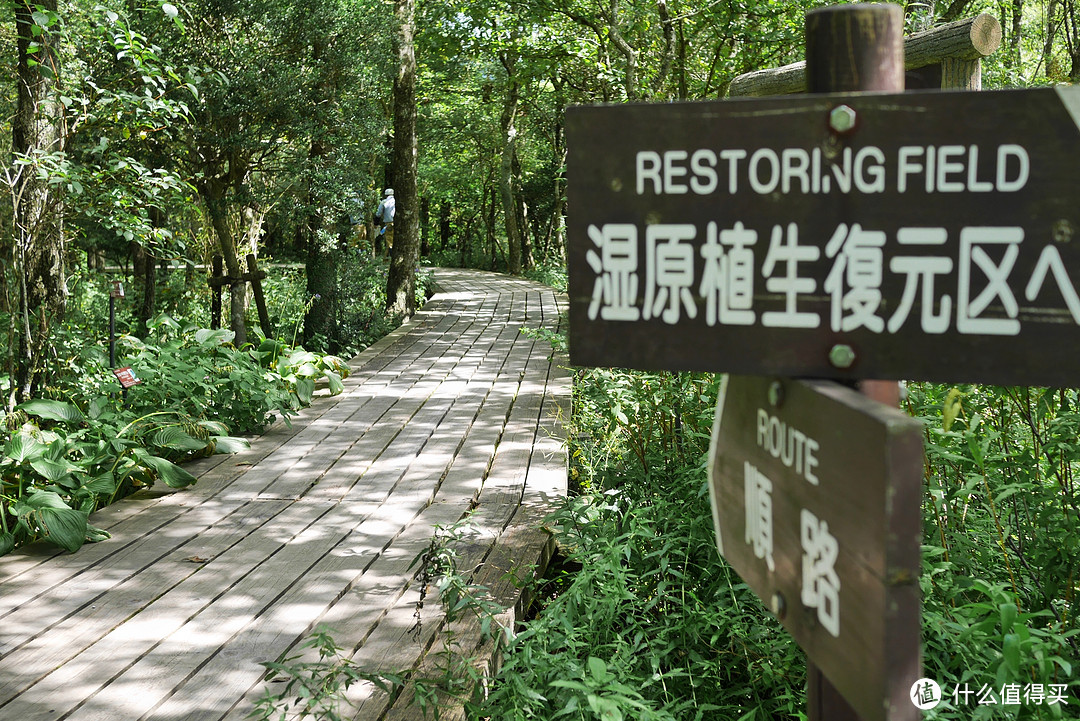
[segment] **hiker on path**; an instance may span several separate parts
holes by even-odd
[[[375,212],[377,222],[382,226],[378,235],[385,238],[385,248],[388,256],[393,244],[393,223],[396,206],[393,188],[386,188],[383,199]]]

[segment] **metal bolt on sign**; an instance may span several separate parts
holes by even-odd
[[[770,383],[768,390],[768,400],[771,406],[775,408],[779,408],[783,402],[784,397],[783,384],[777,380]]]
[[[829,115],[829,125],[832,130],[838,133],[846,133],[851,131],[855,126],[857,118],[856,111],[846,104],[841,104],[833,109]]]
[[[829,352],[829,361],[835,368],[842,369],[846,369],[851,367],[855,361],[856,355],[852,347],[846,344],[835,344]]]
[[[777,592],[772,595],[770,602],[770,610],[777,619],[783,620],[786,614],[786,602],[784,597],[781,593]]]

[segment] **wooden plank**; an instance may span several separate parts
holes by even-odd
[[[203,564],[237,543],[251,532],[252,522],[262,516],[268,518],[284,509],[285,502],[258,502],[255,514],[242,505],[241,510],[247,513],[242,519],[233,518],[235,512],[223,516],[224,523],[210,523],[206,528],[192,527],[190,541],[162,555],[145,543],[141,549],[146,565],[133,575],[99,593],[92,581],[65,585],[64,590],[81,606],[45,629],[35,628],[37,634],[14,650],[4,649],[3,656],[5,671],[0,690],[0,703],[4,703],[103,638],[111,630],[133,615],[141,612],[162,593],[176,586],[198,571]],[[5,623],[5,642],[10,639],[9,632],[17,632],[21,620],[29,629],[41,609],[29,605],[27,620],[13,618]],[[55,617],[62,613],[51,605],[49,615]],[[114,584],[113,580],[95,577],[94,581]]]
[[[199,568],[198,572],[156,599],[145,609],[112,630],[100,640],[33,685],[25,692],[0,708],[3,716],[31,721],[50,721],[81,706],[89,698],[95,698],[94,708],[108,707],[112,718],[138,718],[141,714],[131,712],[141,702],[131,697],[150,692],[150,686],[141,683],[112,685],[117,672],[130,666],[181,629],[226,589],[267,558],[269,552],[281,547],[282,541],[295,535],[295,529],[310,526],[311,504],[294,504],[269,522],[256,528],[241,541]],[[4,677],[12,671],[4,667]]]

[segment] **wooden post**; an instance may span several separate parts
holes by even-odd
[[[809,12],[806,17],[806,65],[805,72],[807,91],[813,93],[874,91],[879,92],[903,92],[905,88],[904,66],[903,9],[897,4],[855,4],[829,7]],[[860,721],[858,715],[817,667],[808,659],[807,667],[808,717],[810,721]],[[864,381],[858,385],[863,393],[881,402],[896,406],[899,401],[898,383],[891,381]],[[916,632],[915,644],[917,653],[919,640]]]
[[[263,271],[259,271],[257,267],[257,262],[254,254],[247,254],[246,259],[249,279],[251,283],[262,330],[264,336],[268,338],[272,335],[272,331],[266,305],[264,296],[261,285],[261,281],[267,274]]]
[[[984,13],[971,18],[960,20],[911,35],[903,41],[904,67],[920,88],[979,88],[955,84],[946,78],[962,77],[966,74],[969,79],[975,77],[981,64],[980,59],[995,52],[1000,45],[1002,36],[1000,23],[994,16]],[[740,75],[731,82],[728,92],[730,96],[770,96],[805,92],[807,88],[806,62],[799,62],[779,68],[765,69]]]
[[[215,255],[212,259],[212,266],[211,279],[209,283],[211,290],[211,309],[210,328],[215,330],[221,328],[221,322],[222,306],[221,295],[222,283],[213,281],[221,278],[223,274],[223,257]]]

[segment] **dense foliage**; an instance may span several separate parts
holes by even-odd
[[[496,684],[477,716],[504,719],[760,719],[797,718],[805,709],[803,654],[716,551],[703,466],[719,379],[707,376],[635,373],[596,369],[580,372],[576,383],[571,472],[582,492],[550,521],[567,563],[577,571],[564,578],[539,616],[512,639]],[[917,384],[910,386],[906,406],[926,426],[926,471],[922,589],[925,675],[939,681],[947,696],[931,718],[1072,718],[1077,700],[1072,684],[1080,625],[1074,612],[1077,566],[1075,470],[1080,454],[1076,391]],[[1046,701],[1064,683],[1066,703],[1039,704],[1022,695],[1016,705],[1001,705],[1001,688],[1042,689]],[[994,687],[999,705],[979,704],[979,691]]]

